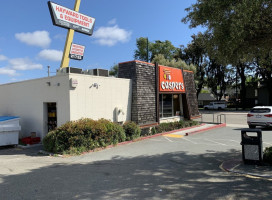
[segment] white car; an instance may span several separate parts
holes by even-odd
[[[250,112],[247,115],[247,121],[249,128],[256,128],[256,126],[271,127],[272,125],[272,106],[257,106],[253,108],[252,108]]]
[[[221,110],[226,108],[227,107],[225,102],[210,102],[210,104],[204,106],[203,108],[206,110],[212,109],[213,110]]]

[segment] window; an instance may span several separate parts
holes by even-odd
[[[272,111],[268,108],[254,108],[249,112],[256,113],[268,113]]]
[[[178,116],[182,115],[181,108],[181,95],[177,94],[160,94],[159,97],[159,110],[160,118],[170,117],[174,116]]]

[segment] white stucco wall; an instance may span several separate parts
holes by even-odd
[[[64,74],[56,76],[13,83],[0,85],[0,116],[19,116],[22,129],[20,133],[20,138],[30,136],[30,132],[36,132],[39,137],[43,138],[47,133],[47,116],[46,103],[56,102],[57,108],[57,121],[59,126],[70,120],[76,120],[82,118],[91,118],[96,120],[101,118],[108,119],[116,122],[115,111],[116,106],[123,111],[119,115],[119,121],[127,121],[131,119],[131,92],[132,84],[130,79],[121,79],[110,77],[102,77],[79,74]],[[77,79],[79,85],[75,88],[72,88],[70,82],[71,78]],[[91,85],[95,83],[99,84],[97,88]]]
[[[70,89],[70,112],[71,120],[76,120],[82,118],[82,117],[91,118],[95,120],[103,118],[113,121],[116,121],[115,112],[115,107],[121,108],[124,112],[119,114],[119,121],[127,121],[131,119],[131,107],[132,87],[132,83],[130,79],[123,79],[111,77],[106,77],[86,75],[76,74],[70,74],[69,77],[78,80],[78,86],[74,89]],[[97,88],[92,84],[97,84],[98,86]]]
[[[69,75],[63,75],[31,80],[20,82],[0,85],[0,115],[15,116],[19,116],[22,129],[20,133],[20,137],[25,137],[30,136],[30,132],[36,132],[38,136],[43,137],[46,133],[46,124],[47,120],[44,114],[44,103],[53,102],[57,102],[57,110],[58,126],[70,120],[69,93],[70,86],[69,81]]]

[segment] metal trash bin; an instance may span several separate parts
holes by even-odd
[[[0,116],[0,146],[12,145],[16,145],[18,144],[19,136],[19,131],[21,130],[21,126],[19,124],[19,117],[11,116]]]
[[[241,136],[242,154],[243,162],[246,164],[255,164],[259,165],[262,164],[263,158],[263,154],[262,135],[262,131],[259,129],[242,129],[241,132]],[[256,136],[250,136],[246,133],[256,133]]]

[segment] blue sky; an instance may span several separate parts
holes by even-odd
[[[181,19],[187,14],[184,10],[197,0],[139,0],[135,1],[121,0],[81,0],[79,12],[92,17],[96,19],[93,36],[89,36],[79,33],[75,33],[73,42],[85,46],[85,52],[83,61],[70,60],[70,66],[85,69],[99,68],[108,69],[115,64],[122,62],[133,60],[133,55],[136,48],[136,39],[140,37],[148,37],[150,41],[160,40],[163,41],[168,40],[172,42],[174,46],[187,45],[191,39],[191,35],[200,31],[202,29],[189,29],[188,24],[181,23]],[[53,25],[46,0],[8,0],[1,3],[0,22],[1,26],[0,33],[0,84],[38,78],[47,76],[47,66],[51,66],[51,71],[54,72],[60,67],[62,52],[64,48],[67,30]],[[73,9],[75,0],[53,0],[53,2],[68,8]]]

